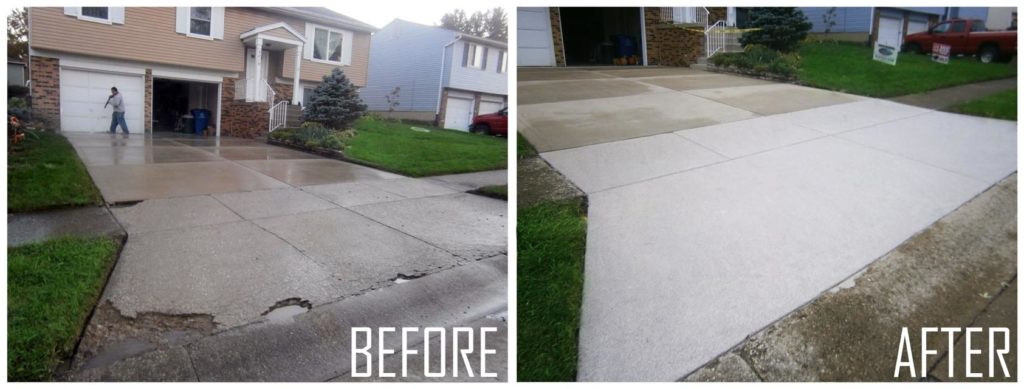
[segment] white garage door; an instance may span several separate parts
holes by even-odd
[[[449,97],[447,101],[444,124],[444,128],[464,131],[468,131],[472,116],[473,100],[453,97]]]
[[[928,20],[909,20],[907,27],[907,35],[925,31],[928,29]]]
[[[884,44],[899,48],[901,47],[902,35],[902,19],[886,17],[880,17],[879,21],[878,42]]]
[[[69,132],[100,132],[109,131],[112,110],[110,106],[103,108],[112,86],[116,86],[124,98],[126,109],[125,118],[131,133],[143,133],[144,105],[144,78],[140,75],[129,75],[61,68],[60,87],[61,130]]]
[[[517,12],[517,66],[555,66],[555,62],[549,13],[547,7],[518,7]]]
[[[500,110],[504,107],[504,103],[500,101],[492,101],[482,100],[478,110],[478,114],[486,114],[498,112]]]

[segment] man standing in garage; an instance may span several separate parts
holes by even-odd
[[[111,134],[115,134],[117,126],[120,125],[124,134],[130,134],[125,119],[125,107],[123,98],[119,93],[116,87],[111,87],[111,95],[109,96],[104,108],[108,105],[111,105],[113,109],[111,125],[109,130]]]

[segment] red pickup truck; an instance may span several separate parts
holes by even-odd
[[[905,38],[903,46],[904,51],[920,53],[931,53],[933,43],[949,44],[951,51],[950,55],[966,54],[971,55],[976,55],[981,62],[988,63],[995,61],[1001,58],[1008,58],[1016,54],[1017,48],[1017,34],[1016,30],[1008,31],[988,31],[983,20],[953,19],[934,25],[926,31],[909,35]]]

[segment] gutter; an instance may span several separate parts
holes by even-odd
[[[444,70],[446,61],[445,52],[447,48],[463,38],[463,35],[459,34],[453,40],[446,44],[442,48],[442,60],[439,75],[439,82],[438,97],[435,109],[435,115],[439,114],[442,96],[443,92]]]

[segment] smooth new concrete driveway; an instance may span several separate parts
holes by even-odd
[[[638,95],[601,97],[602,88],[585,100],[534,103],[520,99],[528,139],[540,145],[542,156],[589,195],[588,237],[579,352],[579,380],[678,380],[770,323],[833,287],[1003,178],[1016,171],[1016,123],[944,113],[890,102],[794,86],[729,80],[727,86],[709,84],[710,79],[728,76],[686,70],[673,77],[633,78],[629,82],[669,85],[685,92],[648,91]],[[645,106],[661,111],[654,120],[623,111]],[[526,81],[519,90],[545,88],[542,83],[579,82],[580,74],[567,81]],[[565,91],[566,99],[576,99],[583,91]],[[550,101],[557,88],[547,88],[543,101]],[[600,120],[588,120],[588,114],[601,114]],[[700,85],[687,90],[687,82]]]
[[[128,240],[99,304],[109,304],[127,319],[156,314],[169,319],[199,315],[210,317],[218,330],[266,320],[264,315],[285,302],[303,302],[314,307],[395,284],[395,280],[413,278],[506,254],[507,202],[463,193],[461,189],[438,180],[408,178],[378,170],[251,141],[227,138],[219,140],[185,137],[110,136],[105,134],[68,134],[121,225],[128,231]],[[118,324],[94,322],[89,333],[104,334],[103,327]],[[102,344],[94,353],[102,354],[104,339],[87,342]],[[105,334],[116,340],[132,334]]]

